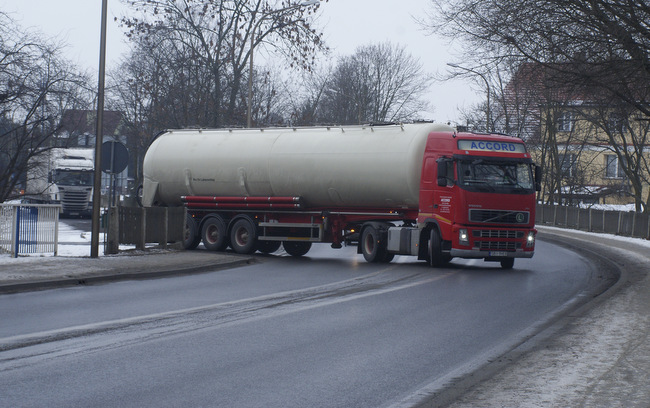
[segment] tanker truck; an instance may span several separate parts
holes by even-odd
[[[461,133],[446,125],[426,123],[375,126],[199,130],[167,130],[154,139],[145,155],[143,167],[142,205],[147,206],[186,206],[187,212],[184,247],[192,250],[202,242],[207,250],[224,251],[229,247],[238,254],[271,253],[283,247],[288,255],[304,256],[314,243],[329,243],[333,249],[354,244],[367,262],[390,262],[395,255],[413,255],[435,267],[445,265],[454,257],[500,262],[502,268],[513,268],[515,258],[532,258],[535,244],[535,193],[539,188],[540,172],[520,139],[504,135]]]

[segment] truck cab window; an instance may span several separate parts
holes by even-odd
[[[93,173],[89,171],[56,170],[54,174],[53,182],[61,185],[74,186],[93,186]]]
[[[458,184],[463,188],[470,191],[478,191],[510,193],[530,193],[534,188],[533,175],[530,163],[514,161],[498,161],[480,158],[470,160],[462,160],[458,161]]]

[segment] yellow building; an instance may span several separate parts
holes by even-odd
[[[635,112],[625,113],[613,108],[580,101],[555,105],[551,108],[540,109],[540,127],[539,144],[533,144],[532,152],[537,162],[545,166],[545,180],[542,199],[547,202],[560,202],[566,204],[633,204],[637,201],[648,203],[650,193],[648,168],[650,161],[649,121]]]

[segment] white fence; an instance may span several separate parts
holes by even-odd
[[[60,205],[11,204],[0,204],[0,253],[7,253],[15,257],[22,255],[38,253],[52,253],[57,256],[58,248],[58,233]]]

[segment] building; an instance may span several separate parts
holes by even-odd
[[[543,166],[544,174],[543,187],[540,198],[545,202],[568,204],[619,204],[648,203],[650,196],[649,182],[650,148],[650,120],[628,102],[621,100],[602,90],[569,80],[561,69],[552,69],[533,64],[522,64],[505,89],[510,111],[517,112],[510,118],[526,140],[535,161]]]

